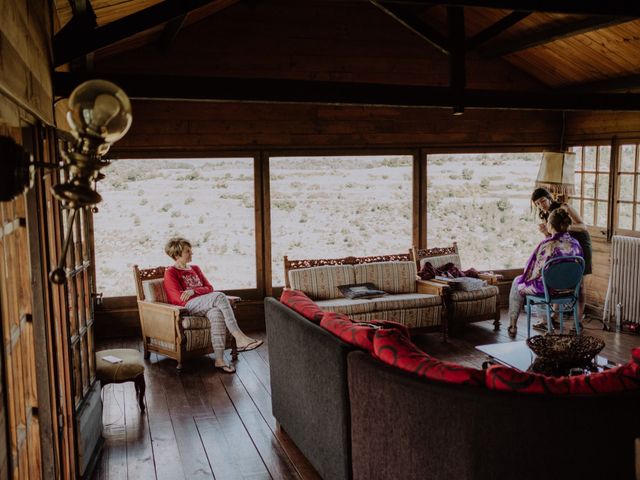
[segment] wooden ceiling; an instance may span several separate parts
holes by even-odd
[[[92,54],[95,72],[177,75],[223,78],[257,78],[444,87],[463,92],[465,88],[498,91],[534,91],[565,92],[569,96],[584,92],[640,92],[640,8],[620,0],[606,2],[535,1],[451,1],[447,2],[352,0],[210,0],[55,0],[61,28],[53,42],[57,65],[80,55]],[[513,7],[518,10],[480,7],[476,5]],[[88,41],[78,43],[81,30]],[[628,96],[629,101],[637,102],[636,96]]]

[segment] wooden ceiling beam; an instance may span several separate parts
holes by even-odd
[[[560,89],[562,91],[569,91],[577,93],[600,92],[608,92],[635,89],[640,88],[640,74],[632,74],[623,76],[604,79],[600,80],[569,85]]]
[[[633,18],[627,17],[590,17],[584,19],[550,28],[514,39],[501,45],[481,49],[482,55],[489,57],[497,57],[506,55],[531,48],[592,31],[635,20]]]
[[[437,5],[450,6],[487,8],[529,12],[539,12],[582,15],[613,16],[625,16],[640,17],[640,2],[625,0],[611,0],[607,1],[595,0],[471,0],[447,0],[443,1],[431,0],[380,0],[386,4]]]
[[[459,104],[469,108],[537,110],[607,110],[640,111],[640,94],[578,94],[571,92],[518,92],[475,90],[454,91],[448,87],[411,86],[250,78],[189,77],[120,75],[102,74],[84,75],[62,72],[53,72],[54,95],[66,97],[79,83],[92,78],[102,78],[116,83],[133,99],[145,99],[255,102],[410,107],[454,107]]]
[[[389,5],[377,0],[370,0],[368,1],[395,20],[430,44],[444,54],[449,55],[449,41],[439,32],[423,22],[412,12],[406,9],[404,5]]]
[[[481,31],[475,35],[467,39],[466,44],[466,50],[470,51],[478,47],[492,39],[513,26],[531,14],[531,12],[512,12],[499,20],[490,26]]]
[[[107,24],[90,30],[84,29],[70,29],[65,32],[64,28],[54,36],[53,41],[54,67],[61,66],[78,57],[82,56],[156,26],[211,3],[217,0],[167,0]]]

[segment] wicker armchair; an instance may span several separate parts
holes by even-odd
[[[478,290],[472,291],[456,291],[450,288],[447,283],[434,280],[419,282],[418,289],[427,293],[438,293],[443,296],[447,310],[449,330],[455,330],[463,324],[492,319],[496,330],[500,325],[500,297],[497,285],[500,275],[485,273],[480,273],[479,278],[486,281],[488,285]],[[412,251],[412,258],[416,263],[419,272],[425,263],[430,262],[435,268],[440,267],[448,263],[453,263],[459,270],[461,266],[457,243],[453,242],[452,246],[442,248],[420,249],[413,246]]]
[[[183,362],[189,358],[212,353],[210,322],[207,317],[190,315],[186,309],[168,303],[164,289],[164,277],[165,267],[159,267],[147,269],[140,269],[135,264],[133,269],[136,286],[137,300],[143,338],[144,358],[148,359],[152,351],[174,359],[178,362],[177,369],[182,369]],[[235,340],[227,330],[226,347],[231,348],[233,360],[237,359],[237,350]],[[234,308],[239,298],[229,296],[229,300]]]

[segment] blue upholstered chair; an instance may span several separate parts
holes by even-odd
[[[530,337],[531,317],[532,305],[544,305],[546,309],[547,323],[549,334],[554,330],[551,317],[552,305],[558,305],[560,332],[563,328],[563,313],[573,310],[576,330],[576,334],[580,334],[580,324],[578,314],[578,298],[584,270],[584,258],[577,256],[570,256],[566,257],[556,257],[546,262],[542,270],[542,278],[544,289],[544,296],[534,295],[526,295],[525,308],[527,315],[527,337]]]

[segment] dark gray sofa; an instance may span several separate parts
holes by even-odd
[[[351,478],[351,457],[350,418],[347,379],[347,355],[353,348],[273,298],[265,298],[266,329],[268,340],[273,415],[280,425],[323,478],[327,480],[346,480]]]
[[[640,436],[639,394],[552,396],[493,391],[470,386],[435,383],[389,366],[371,357],[368,353],[357,351],[348,355],[348,376],[351,405],[353,480],[396,479],[478,480],[609,479],[635,479],[635,438]]]
[[[264,300],[269,349],[273,414],[283,428],[324,479],[424,479],[447,480],[630,479],[635,478],[635,438],[640,436],[640,391],[626,394],[593,396],[550,396],[495,391],[477,387],[432,382],[389,366],[350,346],[273,298]]]

